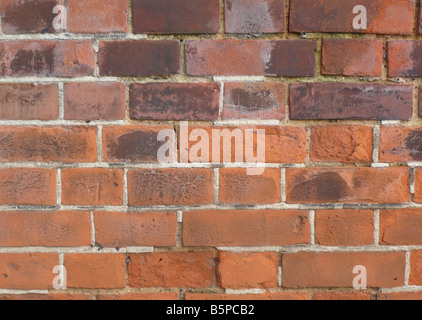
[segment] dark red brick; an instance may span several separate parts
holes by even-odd
[[[158,40],[156,41],[101,41],[99,47],[99,52],[98,56],[99,66],[101,76],[159,76],[179,73],[180,69],[180,45],[179,41],[165,40]]]
[[[388,77],[422,77],[422,41],[388,41]]]
[[[227,75],[225,76],[246,75],[291,76],[315,76],[316,63],[315,54],[317,49],[317,45],[315,41],[300,40],[281,40],[277,41],[253,40],[190,40],[186,42],[186,71],[188,75],[200,76]]]
[[[413,31],[415,11],[415,0],[350,0],[346,1],[342,0],[292,0],[290,4],[290,32],[328,32],[351,33],[393,34],[406,35],[411,35]],[[358,15],[353,13],[353,8],[358,5],[362,5],[366,7],[367,11],[368,24],[366,30],[355,30],[353,27],[353,20]]]
[[[134,33],[171,34],[215,33],[219,31],[220,25],[220,5],[219,0],[156,0],[152,1],[148,0],[132,0]]]
[[[306,84],[295,84],[290,86],[290,118],[296,120],[309,120],[314,119],[321,120],[325,119],[329,120],[352,119],[393,120],[411,120],[413,109],[413,85],[367,84],[348,84],[326,83],[308,83]]]
[[[220,85],[215,83],[205,84],[165,83],[150,83],[146,84],[132,84],[130,87],[130,114],[132,119],[145,120],[217,120],[219,111],[219,99]]]
[[[285,31],[285,0],[225,0],[225,33],[250,33],[254,34],[269,33],[279,33]]]

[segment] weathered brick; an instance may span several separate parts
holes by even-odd
[[[132,84],[130,87],[130,115],[132,119],[141,120],[217,120],[219,113],[219,106],[220,88],[219,84],[213,83],[206,84],[164,83],[150,83],[146,84]]]
[[[422,211],[417,209],[409,209],[391,210],[382,210],[380,213],[380,244],[387,245],[422,245],[422,235],[420,231],[422,227]]]
[[[412,251],[410,257],[410,272],[409,285],[418,285],[418,286],[422,285],[422,251]]]
[[[119,32],[123,33],[128,31],[128,0],[115,0],[111,1],[97,0],[66,0],[67,16],[67,31],[74,33],[115,33]]]
[[[286,85],[283,83],[225,83],[224,90],[224,104],[222,118],[227,119],[285,119],[286,94]]]
[[[137,288],[152,287],[164,287],[169,288],[173,287],[192,288],[202,288],[209,287],[213,284],[214,270],[214,264],[213,251],[178,252],[159,252],[144,254],[130,255],[129,272],[129,286]]]
[[[377,300],[391,300],[395,301],[402,300],[406,301],[413,300],[418,301],[422,300],[422,292],[420,291],[418,292],[402,292],[382,293],[378,293],[377,296]]]
[[[328,288],[353,287],[353,281],[356,276],[353,272],[355,266],[361,265],[366,267],[367,271],[367,282],[368,288],[384,288],[399,287],[404,285],[404,281],[406,260],[406,254],[403,252],[322,252],[315,253],[309,252],[299,252],[301,253],[284,254],[282,258],[283,280],[283,286],[287,288],[317,288],[321,287]]]
[[[91,41],[68,40],[64,41],[38,40],[16,40],[14,41],[0,41],[0,76],[25,77],[31,76],[46,77],[63,77],[86,76],[93,75],[95,67],[95,54]]]
[[[83,169],[63,169],[61,174],[62,184],[62,203],[68,205],[122,205],[123,193],[123,170],[114,170],[98,168],[85,168]]]
[[[393,34],[406,35],[411,35],[413,31],[415,11],[415,0],[350,0],[346,1],[342,0],[292,0],[290,4],[290,32],[328,32],[351,33]],[[367,10],[367,29],[359,29],[357,30],[353,28],[353,20],[359,15],[352,12],[357,5],[363,5]]]
[[[422,203],[422,170],[420,169],[416,169],[415,172],[414,184],[415,188],[414,201],[417,203]]]
[[[422,77],[422,41],[388,41],[388,77]]]
[[[324,39],[322,49],[322,68],[321,73],[325,75],[363,76],[379,77],[382,75],[383,61],[383,43],[381,40],[347,39]]]
[[[327,162],[358,163],[372,163],[373,139],[373,128],[365,126],[342,125],[340,126],[316,126],[311,128],[310,159],[315,162]]]
[[[14,211],[10,212],[2,212],[0,215],[0,246],[5,247],[27,247],[31,246],[40,247],[66,247],[89,246],[91,243],[91,222],[89,212],[81,212],[77,211],[73,212],[52,212],[48,211],[32,212],[27,212]]]
[[[59,97],[57,84],[36,84],[17,83],[13,84],[0,84],[0,119],[7,120],[53,120],[58,118],[59,110]]]
[[[64,263],[67,273],[67,288],[109,289],[126,288],[126,265],[125,260],[126,258],[124,254],[75,254],[66,254],[64,258]]]
[[[267,204],[278,203],[281,201],[280,180],[280,170],[275,168],[265,168],[265,171],[259,175],[248,175],[246,169],[242,168],[221,168],[219,174],[220,184],[219,199],[221,204]]]
[[[9,205],[56,205],[56,171],[48,169],[28,168],[2,168],[0,171],[0,204]]]
[[[158,151],[165,142],[158,141],[158,135],[160,131],[165,130],[174,131],[174,128],[170,126],[108,126],[103,128],[102,140],[103,146],[103,157],[105,161],[112,162],[158,162]]]
[[[68,83],[64,84],[64,118],[67,120],[83,120],[87,121],[92,120],[120,120],[125,118],[126,110],[126,100],[125,85],[122,83],[116,83],[100,82],[98,83]]]
[[[22,127],[12,126],[0,127],[0,137],[2,142],[0,146],[0,162],[8,162],[12,161],[16,162],[39,161],[48,162],[52,161],[63,162],[92,162],[96,161],[96,128],[79,126],[69,127],[60,127],[50,126],[44,127],[28,126]]]
[[[155,301],[156,300],[160,301],[165,300],[179,300],[177,292],[162,292],[158,293],[137,293],[115,294],[99,294],[97,297],[98,300],[122,300],[126,301],[137,300],[141,301],[143,300],[148,301],[146,300],[151,300]]]
[[[46,294],[20,294],[0,295],[0,300],[11,301],[59,301],[88,300],[93,300],[93,296],[88,294],[77,294],[55,293],[57,294],[51,293]]]
[[[133,12],[133,27],[135,33],[164,34],[180,34],[215,33],[219,31],[220,25],[220,5],[219,0],[156,0],[152,1],[146,0],[132,0]]]
[[[59,264],[59,257],[57,253],[1,253],[0,256],[0,287],[3,289],[17,289],[24,290],[37,289],[41,290],[52,289],[52,285],[54,277],[53,270],[54,267]]]
[[[229,210],[206,210],[202,211],[188,211],[183,213],[183,245],[196,247],[215,246],[277,246],[306,244],[310,244],[310,236],[309,215],[307,211],[285,210],[249,210],[245,211]]]
[[[45,33],[52,33],[56,32],[53,26],[53,22],[56,15],[53,12],[53,8],[57,5],[62,5],[62,0],[3,0],[0,4],[1,22],[2,31],[6,34],[10,34]]]
[[[257,130],[265,130],[265,145],[263,139],[259,142],[261,147],[265,146],[265,163],[304,163],[306,160],[306,130],[304,127],[282,126],[245,126],[229,127],[209,126],[205,127],[193,126],[190,125],[186,133],[179,131],[179,154],[184,147],[189,153],[186,160],[181,155],[182,161],[198,162],[197,158],[192,160],[192,148],[198,143],[194,141],[187,142],[193,130],[201,129],[205,131],[210,141],[208,154],[205,149],[203,154],[193,156],[203,158],[208,162],[226,162],[224,156],[232,160],[228,162],[242,162],[236,159],[236,148],[243,148],[243,161],[247,161],[251,162],[249,149],[245,149],[246,145],[246,130],[253,130],[254,141],[253,144],[254,156],[257,157],[258,141]],[[220,160],[215,161],[213,151],[218,150],[218,144],[220,147]],[[224,147],[231,151],[230,156],[224,152]],[[242,155],[239,151],[238,157],[241,161]],[[246,159],[246,153],[248,153],[248,159]],[[227,138],[232,136],[231,141]],[[213,139],[213,134],[217,137]]]
[[[311,300],[333,301],[349,301],[372,300],[371,293],[365,292],[314,292],[313,295],[313,299]]]
[[[408,168],[394,167],[390,168],[319,168],[287,169],[286,173],[287,195],[287,203],[330,203],[334,202],[345,203],[401,203],[408,202],[410,197],[409,178],[410,172]]]
[[[279,258],[278,254],[274,252],[252,253],[246,252],[242,253],[218,252],[216,274],[218,283],[222,288],[239,289],[264,288],[272,288],[278,286],[278,266]]]
[[[374,244],[374,215],[373,211],[367,210],[317,210],[315,217],[315,242],[320,245],[333,246],[362,246]]]
[[[180,45],[179,41],[166,40],[154,41],[148,41],[100,41],[98,57],[99,68],[101,76],[120,76],[125,77],[134,76],[161,76],[179,73],[180,69]]]
[[[244,33],[248,34],[275,33],[285,32],[285,0],[225,0],[225,33]]]
[[[413,106],[413,85],[367,84],[351,84],[329,83],[308,83],[306,84],[295,84],[290,86],[290,118],[294,120],[309,120],[313,119],[325,120],[357,119],[388,120],[410,120],[412,116]]]
[[[317,47],[316,41],[300,40],[281,40],[277,41],[247,40],[190,40],[186,42],[186,74],[194,76],[202,76],[223,75],[227,76],[244,75],[257,75],[280,76],[292,77],[297,76],[315,76],[316,64],[315,54]]]
[[[176,246],[176,230],[177,222],[175,213],[165,212],[143,212],[139,213],[103,212],[94,212],[96,242],[102,246],[107,247],[147,246],[161,247],[168,246]]]
[[[380,132],[379,155],[379,160],[383,162],[399,162],[422,161],[422,127],[388,127],[382,126]]]
[[[299,300],[309,300],[309,294],[305,292],[276,292],[272,293],[252,294],[233,294],[211,293],[210,294],[204,293],[186,293],[185,298],[187,300],[226,300],[230,301],[247,300],[278,300],[282,301]]]
[[[213,171],[206,169],[168,169],[146,170],[147,169],[129,171],[128,176],[128,200],[130,206],[163,205],[189,205],[210,204],[214,202],[214,186]]]

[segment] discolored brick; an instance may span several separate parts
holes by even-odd
[[[380,131],[379,154],[379,160],[383,162],[399,162],[422,161],[422,127],[389,127],[383,126]]]
[[[422,41],[388,41],[388,77],[422,77]]]

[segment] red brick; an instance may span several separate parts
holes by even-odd
[[[183,213],[183,246],[205,247],[210,246],[214,247],[241,246],[279,246],[305,244],[310,244],[310,236],[309,215],[307,211],[285,210],[244,210],[240,211],[234,210],[206,210],[202,211],[188,211]]]
[[[66,267],[67,275],[67,288],[73,288],[102,289],[114,289],[126,287],[126,271],[125,254],[66,254],[64,258],[64,266]]]
[[[57,253],[0,253],[0,287],[3,289],[17,289],[24,290],[37,289],[41,290],[52,289],[52,286],[55,275],[53,273],[53,268],[59,264],[59,258]]]
[[[59,114],[58,87],[54,84],[31,84],[18,83],[14,84],[0,84],[0,119],[5,120],[52,120],[57,119]]]
[[[404,163],[412,161],[422,161],[422,127],[386,127],[382,126],[380,132],[379,155],[379,160],[383,162],[400,162]]]
[[[408,168],[394,167],[390,168],[309,168],[287,169],[286,173],[287,195],[287,203],[329,203],[333,202],[348,203],[401,203],[408,202],[410,197],[409,176],[410,172]]]
[[[209,293],[211,294],[203,293],[186,293],[185,298],[187,300],[226,300],[230,301],[243,300],[280,300],[284,301],[297,300],[309,300],[309,294],[305,292],[276,292],[272,293],[252,294],[227,294]]]
[[[317,292],[313,294],[313,298],[312,300],[335,301],[349,301],[372,300],[371,294],[366,292]]]
[[[99,47],[98,60],[99,68],[101,76],[120,76],[124,77],[147,76],[161,76],[179,73],[180,69],[180,45],[179,41],[168,40],[152,41],[144,41],[134,40],[132,41],[100,41]]]
[[[6,34],[11,34],[46,33],[52,33],[56,32],[53,26],[53,20],[58,15],[53,13],[53,8],[57,5],[63,4],[61,0],[4,0],[0,3],[1,23],[2,31]]]
[[[354,40],[350,39],[324,39],[322,49],[322,74],[327,75],[361,76],[379,77],[382,75],[383,61],[383,42],[380,40],[368,40],[358,39]]]
[[[134,31],[136,33],[161,34],[175,34],[218,33],[220,26],[220,5],[219,0],[156,0],[152,1],[146,0],[132,0]]]
[[[56,171],[48,169],[26,168],[2,168],[0,171],[0,204],[5,205],[56,205]]]
[[[388,41],[388,77],[422,77],[422,41]]]
[[[176,292],[162,292],[158,293],[137,293],[115,294],[100,294],[97,296],[98,300],[136,300],[140,301],[155,300],[161,301],[166,300],[179,300],[178,293]]]
[[[158,133],[163,130],[170,130],[174,132],[174,128],[171,126],[138,126],[108,126],[103,128],[102,138],[103,148],[103,159],[108,162],[158,162],[158,151],[165,142],[158,142]]]
[[[290,118],[293,120],[334,120],[351,119],[384,120],[411,120],[413,109],[413,85],[368,84],[332,83],[302,83],[290,85]]]
[[[178,83],[149,83],[145,84],[131,84],[130,89],[130,115],[132,119],[141,120],[218,120],[219,110],[220,85],[215,83],[200,83],[196,84]]]
[[[422,300],[422,292],[395,292],[391,293],[378,293],[377,296],[377,300],[394,300],[392,301],[405,300],[403,301],[413,300],[417,301]]]
[[[129,272],[129,286],[138,288],[151,287],[164,287],[169,288],[173,287],[202,288],[209,287],[213,284],[214,270],[214,263],[213,252],[209,251],[205,251],[185,252],[160,252],[134,255],[130,255]]]
[[[281,200],[280,181],[280,170],[275,168],[266,168],[264,172],[260,175],[247,175],[247,169],[241,168],[220,168],[220,185],[219,199],[221,204],[266,204],[279,203]]]
[[[208,169],[168,169],[146,170],[133,170],[128,172],[128,190],[129,206],[135,206],[158,205],[192,205],[209,204],[214,203],[214,186],[213,171]]]
[[[422,285],[422,251],[413,251],[415,252],[411,252],[410,259],[410,272],[409,285]]]
[[[210,140],[210,148],[208,153],[198,155],[198,157],[204,157],[207,162],[215,162],[219,163],[226,162],[223,156],[230,157],[224,151],[225,146],[231,150],[231,162],[242,162],[242,161],[236,161],[236,148],[243,148],[243,162],[247,161],[246,156],[246,152],[250,151],[245,150],[246,142],[246,130],[253,130],[254,136],[253,151],[254,149],[254,156],[257,156],[256,151],[258,146],[257,141],[257,130],[265,130],[265,162],[268,163],[304,163],[306,160],[306,130],[304,127],[282,126],[247,126],[227,127],[209,126],[205,127],[193,126],[189,126],[187,133],[190,135],[194,129],[203,129],[207,133]],[[198,143],[195,141],[191,141],[185,146],[189,137],[179,129],[179,155],[182,148],[186,148],[189,152],[189,162],[200,162],[195,159],[191,160],[191,149]],[[218,143],[220,146],[220,157],[219,161],[214,161],[213,152],[218,149]],[[230,141],[224,137],[233,136]],[[235,138],[238,136],[240,137],[237,143]],[[240,138],[244,139],[241,146]],[[217,138],[213,139],[214,132]],[[260,146],[264,145],[262,140]],[[250,158],[247,162],[252,162]],[[220,141],[217,140],[220,136]]]
[[[130,212],[126,213],[118,212],[94,212],[96,242],[105,247],[149,246],[157,247],[172,246],[176,246],[176,227],[177,229],[176,213],[162,212],[146,212],[134,213]]]
[[[95,53],[91,41],[68,40],[64,41],[36,40],[16,40],[12,41],[0,41],[0,76],[25,77],[33,76],[44,77],[63,77],[86,76],[93,75],[95,67]]]
[[[88,294],[72,294],[58,293],[56,294],[52,293],[47,294],[24,294],[4,295],[0,295],[0,300],[11,301],[63,301],[72,300],[70,301],[77,300],[93,300],[93,296]]]
[[[380,213],[380,243],[386,245],[422,245],[422,235],[420,231],[422,227],[422,211],[417,209],[403,209],[399,210],[382,210]]]
[[[225,83],[224,90],[224,104],[222,118],[227,119],[285,119],[286,95],[286,85],[283,83]]]
[[[128,32],[128,0],[115,0],[111,1],[97,0],[66,0],[67,16],[67,31],[74,33],[107,33]]]
[[[186,74],[194,76],[219,76],[253,75],[284,76],[314,76],[316,67],[315,53],[317,48],[316,41],[300,40],[288,40],[272,41],[250,40],[188,40],[186,43]]]
[[[64,84],[64,118],[68,120],[120,120],[125,118],[126,110],[126,100],[125,85],[122,83],[114,83],[101,82],[97,83],[68,83]]]
[[[333,246],[359,246],[372,245],[374,242],[374,213],[369,210],[317,210],[315,218],[315,242],[320,245]]]
[[[87,168],[83,169],[62,169],[62,203],[66,205],[122,205],[123,193],[123,170],[114,170],[98,168]]]
[[[30,126],[20,127],[15,126],[11,127],[0,127],[0,135],[2,143],[0,146],[0,162],[8,162],[12,161],[16,162],[37,161],[50,162],[48,161],[67,162],[91,162],[96,161],[96,128],[92,127],[54,127],[50,126],[46,127],[40,127]]]
[[[351,33],[393,34],[406,35],[411,35],[413,31],[415,11],[415,0],[350,0],[346,1],[342,0],[292,0],[290,4],[290,32],[328,32]],[[368,24],[366,30],[355,30],[353,27],[353,21],[358,14],[353,14],[353,8],[358,5],[362,5],[366,7],[367,11]]]
[[[223,288],[238,289],[265,288],[270,288],[277,287],[278,279],[278,264],[279,258],[278,254],[273,252],[255,253],[241,253],[219,252],[217,263],[216,275],[218,284]]]
[[[418,203],[422,203],[422,170],[418,169],[416,170],[415,171],[415,182],[414,180],[415,189],[414,202]]]
[[[34,212],[27,212],[14,211],[10,212],[0,212],[0,224],[3,230],[0,234],[0,246],[5,247],[22,247],[26,246],[47,247],[66,247],[89,246],[91,243],[91,222],[89,212],[81,212],[77,211],[73,212],[52,212],[48,211]]]
[[[405,252],[332,252],[322,253],[300,252],[301,253],[286,254],[282,256],[283,274],[283,286],[289,288],[309,288],[324,287],[328,288],[353,287],[353,280],[358,275],[353,273],[354,266],[365,266],[367,270],[367,284],[369,288],[382,288],[399,287],[404,285],[405,265]]]
[[[350,125],[342,125],[340,126],[318,126],[312,127],[311,133],[310,152],[310,159],[314,162],[327,162],[358,163],[372,163],[373,137],[373,128],[371,127]]]
[[[225,33],[247,33],[251,34],[272,33],[279,33],[285,31],[285,0],[225,0]]]

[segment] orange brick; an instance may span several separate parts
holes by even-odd
[[[162,292],[158,293],[138,293],[116,294],[101,294],[97,296],[98,300],[156,300],[160,301],[167,300],[179,300],[178,293],[176,292]]]
[[[380,134],[379,157],[379,161],[384,162],[398,162],[402,163],[414,161],[422,161],[422,151],[420,147],[420,142],[422,138],[422,127],[381,127]]]
[[[278,293],[274,293],[252,294],[218,294],[196,293],[186,293],[185,298],[187,300],[226,300],[230,301],[243,300],[279,300],[283,301],[296,300],[309,300],[309,294],[304,292],[280,292]]]
[[[422,285],[422,251],[414,251],[416,252],[411,252],[410,259],[410,266],[411,268],[409,282],[410,285]]]
[[[355,301],[360,300],[371,300],[372,298],[370,293],[364,292],[317,292],[313,294],[313,300],[335,301],[346,301],[351,300]]]
[[[389,245],[422,245],[422,236],[421,232],[422,224],[422,211],[419,209],[412,209],[391,210],[382,210],[380,213],[380,244]]]

